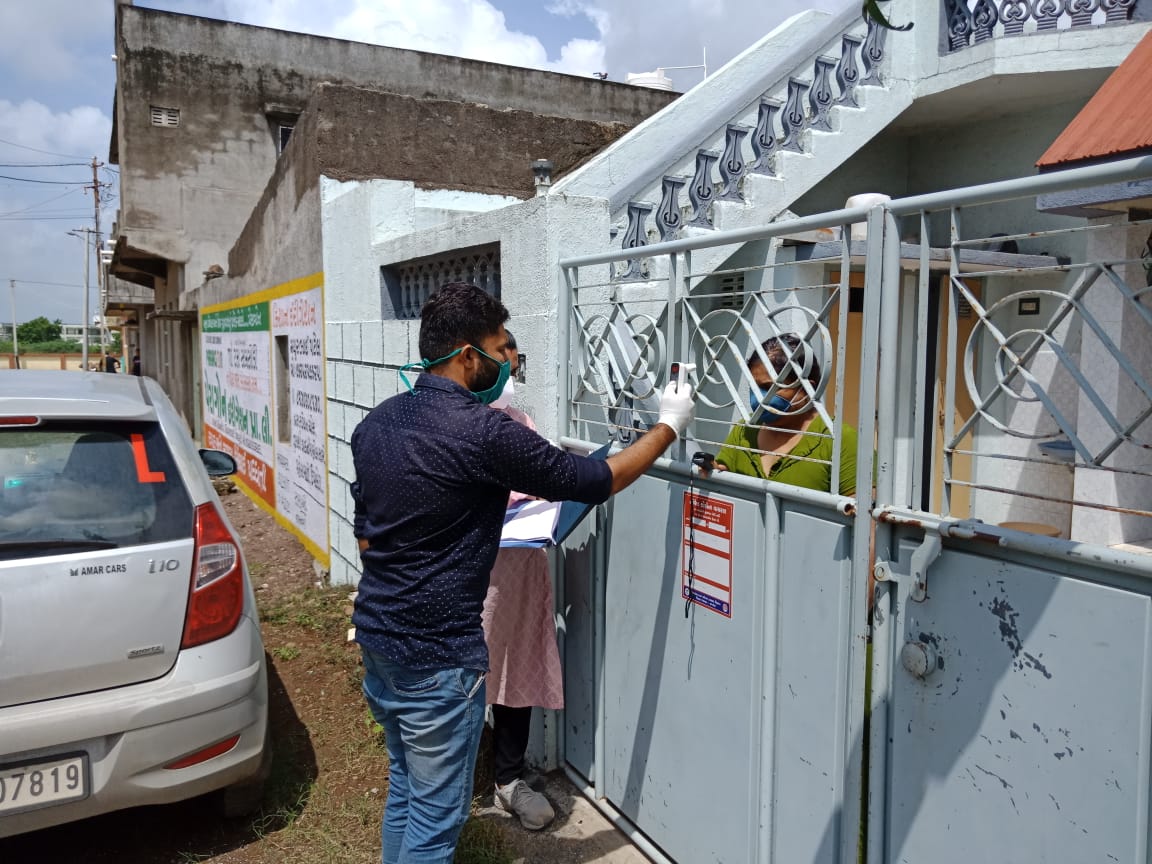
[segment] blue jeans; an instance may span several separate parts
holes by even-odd
[[[485,672],[459,668],[417,671],[393,665],[380,656],[362,648],[365,671],[363,691],[372,715],[384,729],[389,760],[389,787],[382,827],[382,864],[451,864],[460,832],[470,812],[475,764],[485,713]]]

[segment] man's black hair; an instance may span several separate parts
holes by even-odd
[[[472,283],[455,282],[444,285],[423,304],[419,340],[420,357],[429,360],[440,359],[464,343],[479,347],[485,338],[494,335],[509,318],[509,313],[500,301]]]
[[[768,339],[761,344],[761,348],[774,369],[768,370],[773,376],[778,375],[782,386],[796,386],[798,377],[793,362],[803,367],[806,359],[810,356],[810,363],[807,378],[815,387],[820,380],[821,371],[818,361],[809,347],[795,333],[784,333]],[[762,365],[759,354],[753,351],[747,362],[749,366]],[[782,344],[787,346],[788,352],[793,359],[790,363]]]
[[[512,332],[506,329],[505,333],[507,340],[507,348],[512,351],[517,350],[518,346],[515,338]]]

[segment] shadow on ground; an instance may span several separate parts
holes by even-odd
[[[269,717],[271,725],[273,761],[261,811],[251,817],[229,821],[221,818],[213,795],[167,805],[135,808],[0,840],[0,862],[7,864],[163,864],[185,864],[244,847],[261,836],[284,826],[303,810],[318,771],[308,731],[298,717],[282,681],[269,656]]]

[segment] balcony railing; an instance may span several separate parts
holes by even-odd
[[[943,0],[945,36],[941,41],[944,53],[951,53],[994,38],[1069,29],[1078,29],[1130,21],[1138,0]]]

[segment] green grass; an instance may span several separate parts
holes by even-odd
[[[508,851],[502,828],[499,824],[489,821],[482,821],[472,818],[466,823],[462,831],[455,858],[455,864],[510,864],[513,860]]]
[[[319,589],[308,587],[272,602],[259,603],[265,643],[274,664],[292,662],[282,670],[287,677],[290,670],[317,669],[320,664],[337,670],[339,686],[329,690],[327,698],[340,705],[334,713],[343,720],[309,721],[306,734],[282,735],[273,742],[273,761],[261,810],[247,828],[261,848],[252,860],[274,864],[351,864],[379,862],[380,827],[387,791],[387,761],[383,730],[366,707],[361,692],[362,671],[356,654],[345,643],[348,624],[346,589]],[[459,864],[512,864],[501,824],[470,819],[462,832],[455,861]],[[321,761],[315,774],[308,765],[310,753],[327,743],[327,761]],[[186,856],[185,864],[194,864],[202,859]],[[287,689],[292,694],[290,677],[284,678]]]

